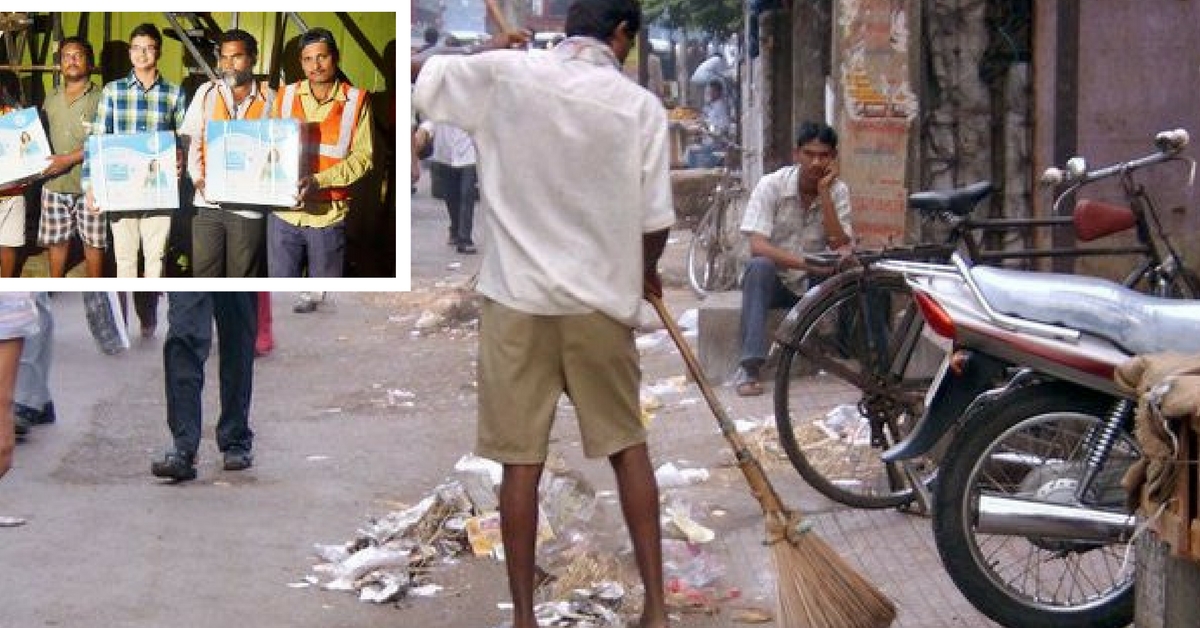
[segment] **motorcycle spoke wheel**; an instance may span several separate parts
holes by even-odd
[[[980,496],[1019,497],[1075,506],[1077,489],[1086,469],[1089,436],[1103,422],[1109,400],[1056,385],[1036,385],[1022,390],[999,403],[994,411],[976,416],[950,447],[954,455],[943,462],[934,512],[934,536],[945,567],[960,590],[983,613],[1005,626],[1058,628],[1126,626],[1132,619],[1133,561],[1126,562],[1128,544],[1094,538],[1073,540],[984,532],[977,527]],[[1125,493],[1119,481],[1140,452],[1131,435],[1121,432],[1087,496],[1087,506],[1124,513]]]

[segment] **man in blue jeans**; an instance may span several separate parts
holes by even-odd
[[[252,465],[252,432],[247,421],[251,398],[255,344],[257,329],[257,293],[229,292],[171,292],[168,297],[168,331],[163,347],[168,425],[173,439],[173,448],[150,466],[154,476],[179,482],[196,479],[195,461],[201,438],[201,395],[204,383],[204,366],[211,349],[214,317],[219,340],[220,415],[216,429],[217,446],[223,455],[223,468],[228,471],[244,470]]]
[[[766,324],[769,309],[794,305],[819,270],[807,268],[804,254],[847,248],[852,236],[850,199],[847,185],[838,178],[836,131],[821,122],[805,122],[798,129],[792,164],[761,177],[750,198],[739,230],[749,239],[750,258],[743,279],[740,330],[741,348],[740,367],[735,378],[736,392],[742,396],[762,395],[761,368],[766,359],[768,347]]]

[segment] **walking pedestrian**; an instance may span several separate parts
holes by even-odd
[[[157,26],[144,22],[133,29],[130,36],[129,55],[133,68],[127,76],[104,85],[92,128],[92,134],[122,134],[166,131],[175,132],[182,126],[186,109],[186,96],[181,87],[165,79],[157,66],[162,53],[162,38]],[[143,276],[154,278],[163,277],[163,263],[170,231],[172,210],[121,210],[109,214],[117,277],[137,277],[139,249],[144,261]],[[91,191],[91,156],[85,153],[83,176],[88,195],[88,204],[92,211],[102,211]],[[179,176],[177,171],[168,176]]]
[[[275,117],[290,117],[315,130],[306,140],[298,193],[299,207],[272,211],[268,217],[268,274],[273,277],[341,277],[344,271],[346,242],[345,219],[352,206],[350,186],[371,171],[373,150],[371,114],[367,94],[339,78],[339,52],[331,31],[314,27],[300,37],[300,60],[307,78],[280,88],[274,107]]]
[[[92,46],[85,38],[65,37],[59,45],[58,61],[63,83],[48,96],[42,106],[48,122],[49,138],[54,154],[42,174],[47,178],[42,188],[42,205],[38,233],[38,241],[47,248],[50,277],[64,277],[69,254],[69,242],[74,233],[82,240],[86,276],[99,277],[103,275],[104,251],[107,246],[107,233],[103,215],[87,211],[82,184],[84,145],[89,133],[84,123],[93,120],[101,97],[101,89],[89,79],[95,61]]]
[[[48,292],[37,292],[32,295],[38,319],[38,331],[26,337],[21,352],[13,405],[14,421],[26,430],[31,426],[53,423],[57,418],[49,387],[49,374],[52,361],[52,352],[54,323],[50,305],[50,296]]]
[[[432,179],[432,195],[445,202],[450,221],[448,244],[462,254],[475,254],[477,250],[472,236],[475,205],[478,199],[478,190],[475,146],[467,133],[451,125],[442,123],[435,124],[427,121],[422,123],[420,129],[432,142],[433,150],[430,160]]]
[[[202,425],[201,395],[204,384],[204,366],[211,349],[214,318],[218,337],[220,394],[220,411],[216,431],[217,446],[223,457],[223,468],[229,472],[248,469],[253,463],[252,449],[253,433],[249,425],[257,319],[257,294],[252,292],[170,292],[168,296],[168,332],[163,347],[166,391],[167,421],[173,441],[173,447],[151,465],[153,476],[181,482],[197,478],[195,463],[201,439]]]
[[[26,292],[0,292],[0,477],[4,476],[12,466],[17,434],[14,423],[13,414],[14,393],[24,338],[38,331],[38,315],[30,293]]]
[[[274,95],[264,82],[256,81],[253,73],[258,53],[257,39],[243,29],[231,29],[221,34],[218,40],[218,61],[222,80],[207,83],[199,88],[188,110],[179,134],[188,138],[188,172],[194,183],[195,191],[193,202],[196,212],[192,222],[192,267],[194,277],[260,277],[266,275],[266,224],[264,207],[256,205],[212,202],[206,195],[205,129],[209,121],[266,119],[270,117]]]
[[[501,529],[513,610],[513,628],[534,628],[534,554],[538,515],[538,484],[545,464],[557,400],[565,391],[576,407],[585,456],[607,457],[614,471],[645,594],[641,628],[666,627],[658,495],[641,419],[638,393],[640,369],[632,331],[647,311],[644,292],[661,293],[656,266],[674,217],[668,167],[668,135],[665,111],[656,97],[622,75],[621,66],[634,45],[642,18],[637,0],[576,0],[567,11],[564,42],[550,51],[498,50],[475,55],[413,57],[414,106],[430,120],[452,124],[470,133],[478,151],[481,189],[489,211],[477,289],[485,296],[480,322],[478,454],[503,464],[500,496]],[[526,43],[527,33],[503,33],[492,40],[497,47]],[[534,137],[540,150],[528,150]]]

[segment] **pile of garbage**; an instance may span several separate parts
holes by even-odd
[[[500,483],[501,466],[474,456],[465,456],[456,464],[454,474],[415,505],[371,519],[346,543],[313,545],[317,561],[308,577],[292,586],[317,586],[326,590],[355,592],[360,600],[377,603],[396,603],[410,597],[435,597],[443,588],[434,581],[437,570],[457,563],[468,556],[503,558],[495,487]],[[621,615],[640,611],[641,589],[636,577],[628,578],[619,557],[628,551],[615,494],[596,491],[587,480],[558,461],[547,465],[540,489],[540,514],[537,556],[538,567],[545,576],[539,585],[536,611],[541,626],[618,627],[626,625]]]

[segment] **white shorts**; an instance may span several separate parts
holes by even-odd
[[[25,245],[25,200],[23,196],[14,196],[10,197],[0,197],[0,246],[7,247],[21,247]]]

